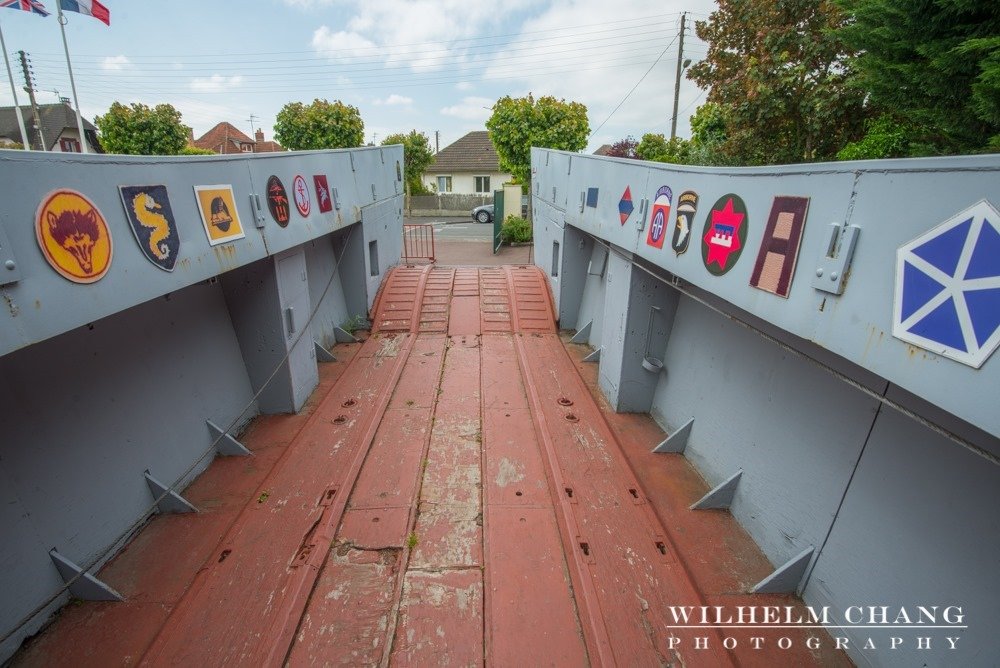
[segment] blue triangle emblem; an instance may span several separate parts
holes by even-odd
[[[908,330],[912,334],[928,339],[962,352],[968,352],[953,298],[949,298]]]
[[[980,290],[971,290],[964,293],[965,299],[978,345],[982,347],[1000,326],[1000,288]]]
[[[968,268],[964,276],[965,280],[996,277],[1000,274],[1000,235],[989,221],[984,219],[980,234],[975,246]]]
[[[904,262],[902,304],[900,322],[904,321],[944,289],[943,285],[916,268],[908,262]]]
[[[912,252],[949,276],[954,276],[973,219],[969,218],[958,225],[936,236],[913,249]]]

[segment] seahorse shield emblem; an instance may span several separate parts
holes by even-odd
[[[118,186],[126,215],[143,255],[159,268],[171,272],[176,264],[180,246],[179,234],[165,185],[144,185],[142,186]]]

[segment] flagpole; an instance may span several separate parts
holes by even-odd
[[[85,154],[89,152],[87,147],[87,143],[75,84],[65,32],[65,24],[67,21],[63,14],[61,4],[57,0],[58,20],[60,25],[71,86],[72,93],[74,99],[77,123],[80,140],[81,152]]]
[[[14,102],[15,112],[22,140],[24,150],[29,150],[30,146],[25,125],[17,98],[15,85],[9,60],[8,54],[3,36],[2,25],[0,25],[0,48],[3,52],[6,67],[11,87]]]

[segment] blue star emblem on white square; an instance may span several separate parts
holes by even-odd
[[[983,200],[897,249],[895,289],[893,311],[893,336],[914,345],[976,368],[980,368],[1000,343],[1000,212],[987,201]]]

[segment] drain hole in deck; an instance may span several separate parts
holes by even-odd
[[[585,542],[582,542],[579,544],[582,551],[585,556],[589,556],[590,552],[589,544]]]
[[[580,419],[572,413],[568,413],[564,416],[567,421],[574,422],[576,422]]]
[[[334,417],[333,423],[336,424],[342,424],[346,422],[347,422],[347,417],[343,415],[340,415],[335,418]]]
[[[573,489],[569,487],[566,487],[565,490],[567,497],[572,498],[573,496]]]
[[[380,521],[380,519],[377,515],[376,517],[373,517],[371,521],[374,523],[376,523]]]
[[[350,407],[355,405],[356,401],[352,398],[348,399],[342,403],[342,407]]]
[[[663,542],[657,541],[655,544],[656,547],[661,554],[666,555],[667,553],[665,544]]]
[[[569,406],[573,405],[574,402],[570,399],[566,397],[560,397],[557,402],[559,405],[564,406]]]
[[[516,490],[515,495],[519,497],[523,495],[523,492],[519,491],[517,491]]]
[[[222,563],[229,555],[232,551],[230,549],[226,549],[222,551],[218,560],[218,563]]]
[[[636,489],[632,488],[628,490],[631,496],[637,499],[639,498],[639,496]]]

